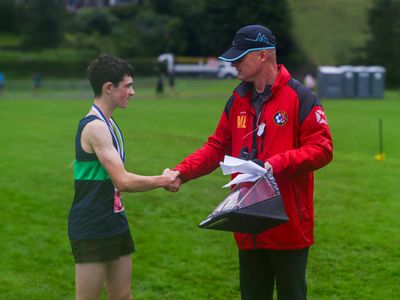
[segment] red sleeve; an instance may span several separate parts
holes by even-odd
[[[273,156],[267,160],[272,165],[274,174],[278,177],[281,175],[293,175],[300,172],[308,172],[313,171],[322,167],[329,163],[332,159],[333,155],[333,147],[331,135],[325,114],[321,106],[314,106],[300,126],[300,146],[299,148],[280,153]]]
[[[217,127],[213,135],[209,137],[207,142],[199,149],[187,157],[180,163],[174,169],[179,171],[181,173],[180,177],[185,182],[207,174],[219,167],[219,162],[223,160],[225,154],[230,154],[231,150],[231,131],[226,111],[224,111],[220,119]]]

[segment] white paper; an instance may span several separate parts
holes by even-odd
[[[235,177],[235,178],[225,185],[224,184],[223,188],[226,188],[239,183],[244,182],[254,182],[258,180],[261,176],[257,175],[243,174],[239,174],[239,175]]]
[[[220,166],[222,170],[224,175],[227,175],[237,173],[242,173],[237,176],[231,181],[227,184],[223,186],[225,188],[230,186],[236,184],[243,182],[254,182],[267,173],[267,170],[258,165],[254,162],[240,159],[225,155],[223,162],[220,162]]]
[[[224,162],[220,162],[220,166],[222,170],[224,175],[227,175],[236,173],[240,173],[258,175],[263,175],[267,172],[266,169],[251,161],[245,160],[240,159],[229,156],[226,155],[224,158]]]

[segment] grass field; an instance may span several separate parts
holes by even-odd
[[[335,149],[333,163],[317,172],[315,185],[316,245],[311,248],[308,272],[309,299],[389,299],[399,299],[400,291],[400,194],[398,190],[400,173],[399,129],[400,93],[387,91],[385,100],[327,100],[323,101],[333,135]],[[34,96],[29,89],[29,82],[21,82],[8,88],[0,98],[0,126],[1,130],[0,183],[1,204],[0,219],[0,299],[14,300],[29,299],[74,299],[74,268],[67,236],[67,216],[73,195],[72,166],[74,155],[74,137],[78,119],[84,115],[91,105],[90,92],[78,88],[82,83],[76,83],[65,88],[57,83]],[[179,193],[170,194],[162,190],[125,195],[125,204],[137,250],[133,257],[133,293],[136,300],[181,299],[185,300],[230,299],[239,300],[237,249],[231,233],[198,229],[197,225],[222,199],[227,192],[219,188],[229,180],[217,170],[210,175],[184,185]],[[215,126],[235,81],[199,80],[178,80],[175,94],[168,90],[166,96],[155,98],[154,93],[154,81],[143,80],[136,83],[137,96],[127,110],[117,112],[115,116],[124,132],[127,154],[127,169],[142,174],[160,173],[164,168],[173,166],[185,156],[202,145]],[[386,161],[374,161],[374,156],[378,151],[378,120],[383,117]]]

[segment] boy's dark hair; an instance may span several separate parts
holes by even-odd
[[[129,63],[110,54],[101,54],[99,57],[91,62],[87,69],[87,75],[93,91],[96,98],[102,94],[102,88],[105,82],[110,82],[116,87],[122,81],[125,76],[129,76],[133,77],[133,68]]]

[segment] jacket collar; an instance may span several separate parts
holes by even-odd
[[[289,81],[291,76],[290,75],[288,71],[285,67],[284,65],[278,65],[278,75],[274,83],[271,88],[272,95],[273,93],[277,91],[284,87]]]
[[[272,95],[273,95],[283,87],[287,84],[290,79],[290,75],[284,65],[278,65],[278,75],[274,83],[271,87],[270,91]],[[253,97],[255,89],[252,83],[243,81],[235,88],[234,93],[236,93],[242,101],[249,102]]]

